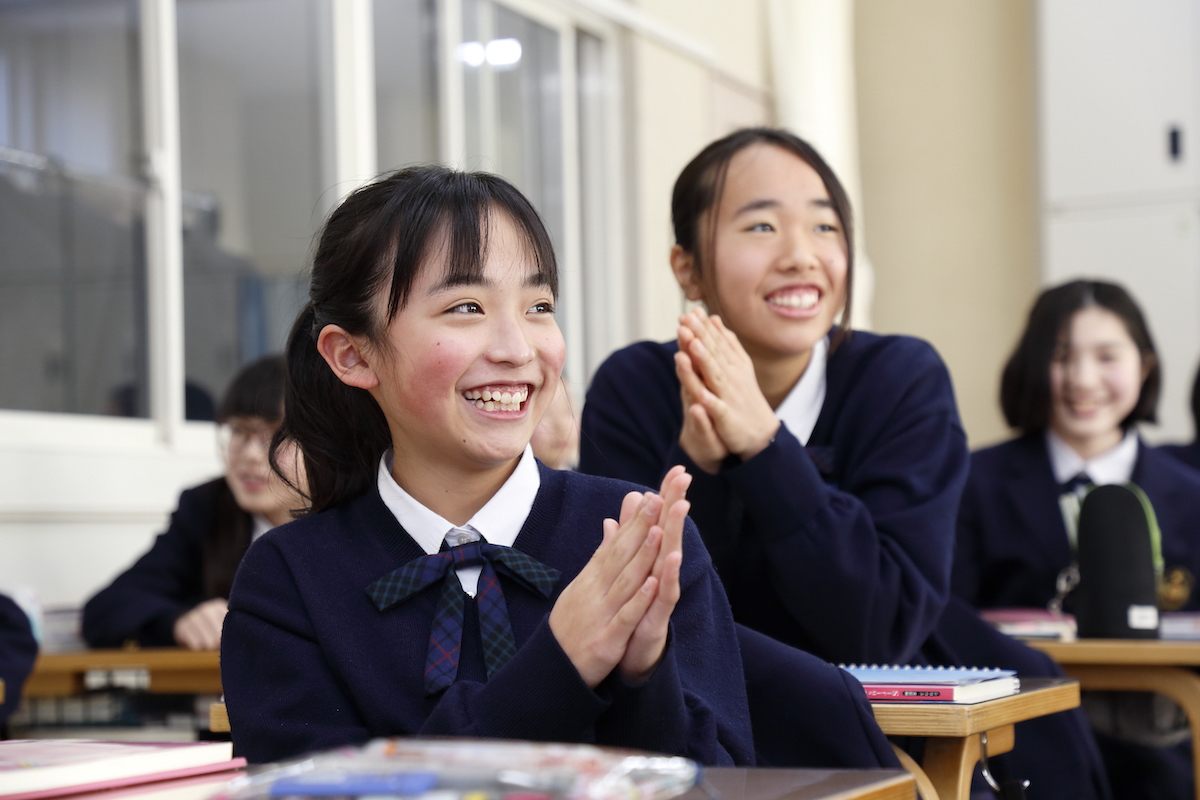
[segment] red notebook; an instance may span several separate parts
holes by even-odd
[[[153,743],[147,742],[109,742],[85,740],[45,739],[0,741],[0,800],[30,800],[235,769],[245,765],[244,759],[231,759],[232,747],[228,742]]]

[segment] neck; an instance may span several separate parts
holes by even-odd
[[[263,515],[271,525],[273,527],[277,527],[294,519],[290,509],[286,509],[280,508]]]
[[[1117,428],[1117,431],[1089,437],[1068,437],[1055,430],[1055,432],[1081,459],[1088,460],[1097,457],[1117,446],[1124,439],[1125,431]]]
[[[759,387],[772,409],[777,409],[802,376],[812,358],[812,349],[799,355],[783,357],[762,355],[754,353],[750,353]]]
[[[408,469],[409,463],[401,452],[394,451],[392,477],[402,489],[427,508],[457,526],[465,525],[496,493],[512,474],[520,458],[486,470],[457,468],[451,465],[423,463],[418,469]]]

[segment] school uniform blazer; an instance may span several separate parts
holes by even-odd
[[[1200,470],[1200,438],[1190,444],[1168,445],[1160,446],[1160,450],[1196,470]]]
[[[934,627],[948,596],[955,516],[969,461],[947,369],[930,345],[912,338],[855,332],[827,358],[827,395],[806,448],[782,425],[771,446],[744,464],[730,458],[715,476],[699,470],[677,443],[683,420],[680,389],[673,362],[677,343],[639,342],[615,353],[596,372],[583,409],[580,470],[656,486],[669,467],[682,462],[695,477],[689,493],[692,511],[739,622],[833,662],[905,663],[913,660]]]
[[[1073,560],[1059,504],[1060,488],[1053,475],[1043,432],[1036,432],[972,453],[970,474],[959,513],[953,580],[953,592],[976,607],[1043,607],[1054,597],[1056,575]],[[1140,441],[1132,479],[1149,497],[1160,526],[1165,567],[1182,566],[1200,578],[1200,475],[1156,448],[1149,447]],[[1200,609],[1200,591],[1194,590],[1187,609]]]
[[[375,488],[338,507],[291,522],[260,537],[249,550],[236,577],[222,638],[222,677],[236,751],[256,763],[383,736],[419,734],[582,742],[640,748],[687,756],[709,765],[753,764],[753,744],[737,639],[727,602],[694,526],[686,525],[681,598],[673,614],[669,646],[649,681],[632,687],[613,674],[593,690],[584,683],[549,629],[548,616],[556,597],[587,562],[602,540],[602,519],[618,517],[622,500],[633,485],[540,467],[542,485],[514,547],[563,573],[549,599],[499,574],[518,650],[491,678],[486,677],[476,604],[467,601],[457,680],[443,692],[426,696],[422,677],[441,582],[382,612],[367,594],[366,587],[406,563],[426,555],[386,507]]]
[[[4,701],[0,705],[0,733],[9,715],[18,706],[24,682],[32,670],[38,649],[28,617],[16,603],[6,596],[0,594],[0,678],[4,683]]]
[[[250,542],[253,517],[239,508],[223,477],[182,492],[167,531],[157,536],[152,548],[128,569],[86,603],[82,620],[82,634],[90,647],[119,647],[129,640],[144,646],[175,646],[174,625],[178,617],[203,601],[216,597],[227,597],[233,574]]]

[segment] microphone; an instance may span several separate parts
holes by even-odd
[[[1077,541],[1079,580],[1074,599],[1078,634],[1081,638],[1120,638],[1153,639],[1159,637],[1159,625],[1155,563],[1149,523],[1141,501],[1135,493],[1124,486],[1106,485],[1093,489],[1083,500],[1079,518]]]

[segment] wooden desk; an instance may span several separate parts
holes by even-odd
[[[1027,644],[1046,653],[1062,666],[1069,676],[1078,680],[1083,689],[1125,691],[1148,691],[1161,693],[1173,699],[1185,710],[1191,732],[1194,770],[1200,776],[1200,676],[1191,668],[1200,667],[1200,641],[1084,639],[1071,642],[1040,640],[1026,640]],[[1196,782],[1196,797],[1200,800],[1200,781]]]
[[[975,704],[913,703],[873,703],[872,707],[876,720],[886,735],[927,737],[923,767],[941,800],[968,798],[972,774],[981,754],[981,734],[987,733],[987,755],[994,755],[1010,751],[1014,743],[1013,725],[1017,722],[1077,707],[1079,703],[1079,683],[1073,680],[1055,679],[1025,679],[1017,694]]]
[[[702,773],[704,782],[713,789],[720,800],[914,800],[915,786],[912,776],[905,772],[882,770],[838,770],[747,768],[705,768]],[[681,796],[680,800],[712,800],[713,795],[701,784]]]
[[[22,693],[27,697],[47,697],[76,695],[88,689],[121,686],[159,693],[186,693],[221,694],[218,651],[192,651],[176,648],[149,648],[125,650],[92,650],[64,653],[40,654]]]

